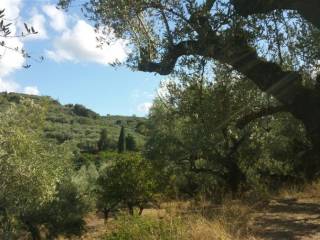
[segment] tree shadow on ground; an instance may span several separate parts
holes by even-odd
[[[320,229],[320,203],[315,203],[301,202],[294,199],[290,199],[288,200],[277,200],[272,203],[265,209],[264,213],[259,214],[256,218],[255,223],[256,232],[256,236],[266,240],[289,240],[316,239],[320,239]],[[316,235],[319,237],[312,237]]]

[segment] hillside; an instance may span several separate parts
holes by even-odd
[[[95,149],[101,129],[106,128],[108,132],[108,136],[112,145],[115,146],[118,139],[121,126],[125,125],[127,134],[133,135],[137,142],[138,147],[142,146],[144,142],[144,130],[145,118],[132,116],[115,116],[109,115],[105,116],[101,116],[93,111],[79,104],[71,104],[63,105],[50,97],[46,96],[38,96],[14,93],[0,93],[0,100],[1,110],[11,103],[19,104],[22,98],[26,98],[33,99],[36,103],[46,105],[48,110],[47,112],[46,123],[44,133],[45,137],[51,140],[57,141],[59,143],[66,141],[72,141],[82,150],[89,151]]]

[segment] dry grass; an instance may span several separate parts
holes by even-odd
[[[200,204],[193,204],[190,202],[173,202],[162,204],[162,210],[152,209],[146,210],[142,217],[136,218],[122,217],[112,223],[112,228],[109,223],[109,228],[114,230],[109,231],[105,239],[110,240],[126,240],[124,239],[139,240],[159,240],[157,239],[166,240],[243,240],[254,239],[248,228],[251,218],[251,214],[252,210],[246,205],[242,203],[233,201],[229,201],[222,205],[214,205],[204,202]]]
[[[309,184],[308,184],[301,186],[293,186],[285,188],[281,190],[280,191],[278,197],[283,198],[309,198],[320,199],[320,180],[319,180]]]
[[[117,219],[110,219],[105,226],[103,219],[93,214],[86,218],[88,231],[82,237],[73,239],[81,239],[85,240],[89,239],[120,240],[258,240],[259,238],[254,235],[253,231],[258,213],[263,212],[267,209],[270,199],[310,199],[310,200],[320,199],[320,181],[311,184],[297,187],[288,187],[281,190],[279,194],[272,196],[259,197],[252,195],[245,197],[243,201],[236,201],[226,200],[223,204],[219,205],[212,204],[204,200],[200,202],[182,201],[174,201],[161,204],[161,209],[146,209],[142,216],[131,217],[125,214],[118,216]]]

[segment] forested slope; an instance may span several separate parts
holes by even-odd
[[[50,97],[46,96],[38,96],[14,93],[0,93],[0,101],[1,109],[3,110],[11,104],[19,104],[23,98],[33,99],[34,102],[43,105],[47,110],[47,115],[44,133],[46,137],[59,143],[62,143],[66,141],[73,141],[81,150],[88,151],[94,151],[102,129],[107,129],[109,139],[112,146],[116,147],[121,126],[125,126],[127,133],[133,135],[139,148],[144,144],[145,118],[130,116],[101,116],[93,111],[79,104],[71,104],[63,105]]]

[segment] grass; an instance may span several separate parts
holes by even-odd
[[[257,197],[251,194],[251,202],[246,198],[237,201],[225,200],[223,204],[216,205],[203,200],[199,202],[183,201],[174,201],[161,204],[161,209],[146,209],[142,216],[130,216],[124,213],[120,213],[116,218],[110,220],[104,225],[103,219],[99,218],[93,213],[89,221],[87,221],[89,230],[83,237],[75,239],[124,240],[255,240],[260,239],[253,235],[253,229],[256,217],[260,210],[265,208],[263,203],[261,207],[260,201],[265,202],[265,198]],[[320,181],[303,186],[295,187],[288,187],[284,189],[277,195],[269,195],[270,199],[275,198],[283,199],[284,198],[304,198],[320,199]]]
[[[115,220],[108,223],[108,231],[103,240],[181,240],[235,240],[254,239],[251,235],[249,228],[251,209],[246,205],[239,202],[227,202],[220,206],[213,206],[207,203],[196,206],[188,202],[172,202],[163,205],[163,209],[159,210],[149,210],[141,216],[132,216],[122,215]]]
[[[278,196],[281,198],[309,198],[320,199],[320,180],[314,182],[299,186],[292,186],[284,188],[280,190]]]

